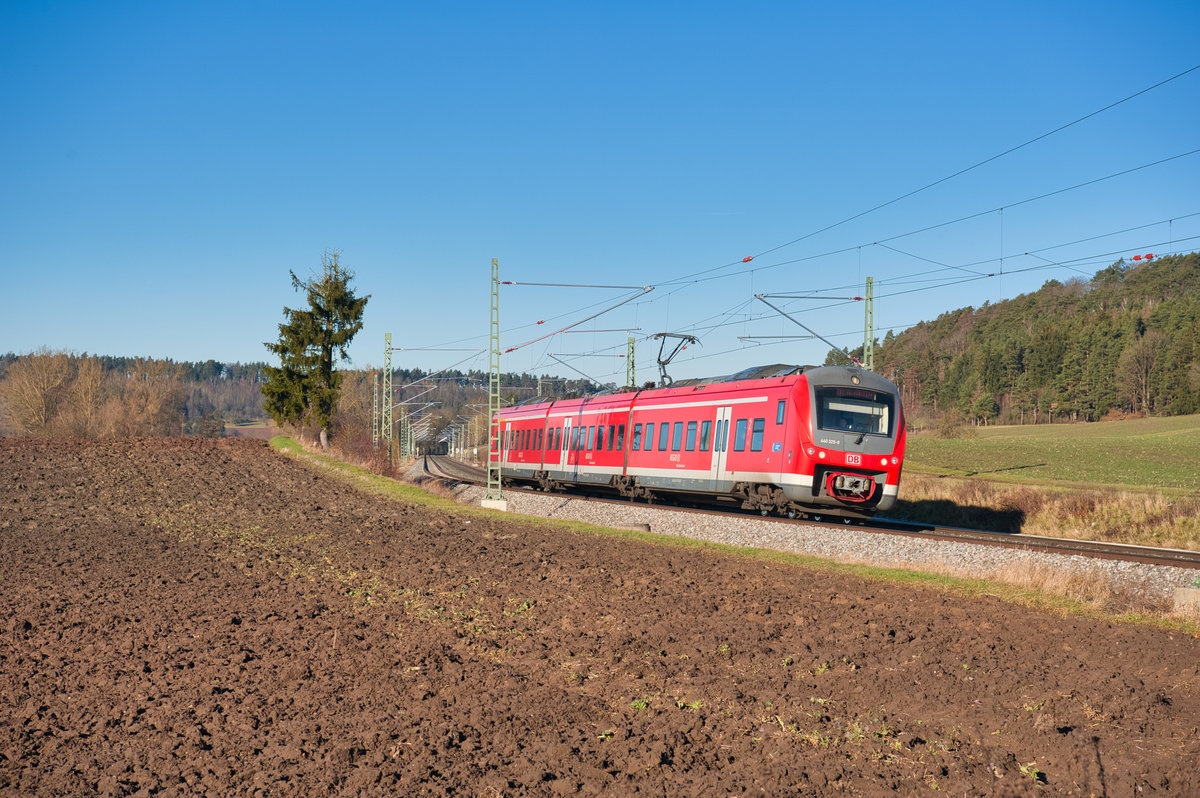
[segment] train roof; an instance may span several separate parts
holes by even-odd
[[[679,380],[672,383],[671,387],[683,387],[736,382],[745,380],[779,378],[802,373],[816,367],[805,365],[772,364],[747,368],[733,374],[715,377]]]
[[[751,367],[732,374],[713,377],[683,379],[672,382],[667,388],[678,388],[738,382],[747,380],[779,378],[803,373],[809,370],[820,367],[808,365],[773,364]],[[651,383],[643,388],[626,386],[574,399],[594,400],[625,393],[635,393],[641,390],[657,389],[661,387]],[[516,407],[543,403],[550,400],[546,397],[530,397],[511,406]],[[557,399],[553,401],[565,401]]]
[[[645,390],[667,390],[733,383],[752,380],[779,379],[810,372],[824,372],[846,371],[852,374],[856,384],[860,378],[867,381],[865,387],[881,388],[892,385],[882,376],[858,366],[825,366],[773,364],[747,368],[733,374],[716,377],[679,380],[664,388],[658,388],[649,383],[644,389],[625,387],[581,397],[565,399],[552,399],[545,397],[534,397],[510,406],[510,409],[552,402],[564,402],[580,401],[588,403],[626,394],[635,394]]]

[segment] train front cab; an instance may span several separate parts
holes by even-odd
[[[802,505],[844,510],[855,515],[867,515],[893,508],[897,497],[906,440],[902,409],[895,386],[883,377],[863,369],[839,367],[822,367],[807,371],[796,386],[801,455],[796,466],[809,486],[788,493],[791,498]]]

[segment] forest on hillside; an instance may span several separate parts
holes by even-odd
[[[1200,252],[1137,262],[1120,260],[1089,278],[1050,281],[1037,291],[995,304],[953,310],[895,335],[889,332],[876,352],[876,370],[898,384],[910,416],[940,418],[955,414],[975,424],[1023,424],[1078,420],[1093,421],[1121,415],[1172,415],[1200,413]]]

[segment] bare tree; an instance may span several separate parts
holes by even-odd
[[[99,415],[106,398],[106,376],[99,357],[81,357],[76,364],[74,378],[66,392],[65,425],[72,435],[79,437],[95,437],[98,431]]]
[[[1130,402],[1134,411],[1148,413],[1153,409],[1152,380],[1156,366],[1169,341],[1168,337],[1159,330],[1148,330],[1145,334],[1129,345],[1121,355],[1118,361],[1116,380],[1121,396]]]
[[[39,434],[48,432],[51,424],[55,420],[64,388],[70,377],[71,366],[69,356],[62,352],[52,352],[47,348],[43,347],[21,358],[9,366],[4,380],[0,385],[6,422],[17,434]]]

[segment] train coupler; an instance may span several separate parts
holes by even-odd
[[[872,477],[862,474],[833,472],[826,476],[826,487],[828,494],[843,501],[860,502],[868,501],[876,490],[876,482]]]

